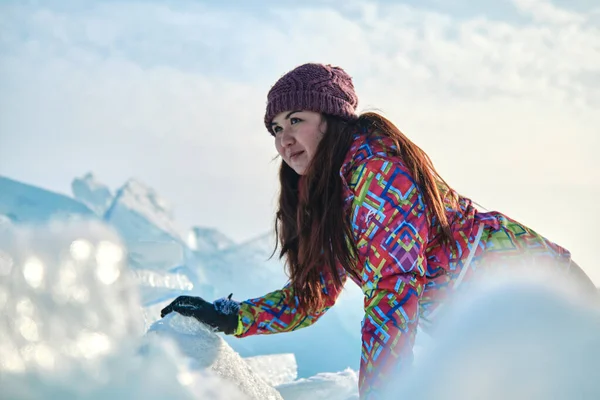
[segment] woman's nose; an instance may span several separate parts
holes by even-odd
[[[290,133],[289,130],[284,130],[282,133],[282,135],[281,142],[284,147],[293,144],[295,139],[294,140],[293,134]]]

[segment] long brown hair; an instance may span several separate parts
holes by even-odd
[[[343,204],[343,185],[339,171],[356,134],[362,126],[367,131],[389,136],[395,142],[397,154],[405,164],[422,193],[428,210],[427,214],[430,225],[434,217],[440,227],[440,239],[444,245],[453,245],[450,223],[445,213],[444,198],[451,203],[456,201],[455,193],[438,174],[427,154],[409,139],[391,121],[376,113],[369,112],[361,115],[356,121],[350,122],[328,115],[322,115],[327,123],[326,131],[306,172],[302,178],[282,160],[280,170],[280,185],[279,208],[276,214],[275,229],[281,248],[279,256],[286,259],[290,281],[301,307],[307,310],[315,310],[323,306],[325,299],[320,275],[325,267],[332,276],[335,284],[338,288],[343,285],[336,266],[339,262],[348,273],[358,278],[356,264],[357,250],[350,221]]]

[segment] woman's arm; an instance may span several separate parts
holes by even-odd
[[[342,287],[336,288],[333,278],[328,270],[321,272],[321,278],[326,301],[323,307],[311,313],[307,313],[300,307],[292,286],[288,283],[284,288],[254,299],[250,299],[240,303],[239,318],[238,326],[234,334],[238,337],[242,337],[259,334],[269,334],[287,332],[303,328],[311,325],[319,319],[329,308],[333,306],[342,290]],[[346,271],[338,266],[338,272],[343,284],[346,278]]]

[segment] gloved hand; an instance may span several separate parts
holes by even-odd
[[[239,303],[231,300],[232,294],[225,299],[218,299],[214,304],[206,301],[200,297],[184,296],[179,296],[170,304],[161,311],[161,318],[172,312],[176,312],[184,316],[197,318],[195,319],[214,328],[219,332],[223,332],[226,334],[230,334],[234,333],[238,325],[238,320]]]

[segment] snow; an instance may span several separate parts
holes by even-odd
[[[217,287],[228,275],[236,278],[227,289],[253,288],[256,295],[281,287],[287,279],[279,261],[263,262],[269,257],[272,240],[265,236],[237,245],[215,229],[196,227],[192,229],[198,237],[204,239],[204,250],[188,248],[177,233],[171,212],[166,204],[155,191],[131,180],[119,190],[102,222],[85,206],[81,206],[82,213],[77,213],[77,201],[61,195],[58,201],[41,202],[37,212],[46,216],[57,215],[57,210],[71,209],[70,218],[88,215],[97,222],[63,227],[58,221],[48,225],[22,225],[21,221],[44,222],[51,218],[32,218],[27,208],[11,209],[3,219],[3,231],[12,238],[21,237],[20,252],[24,254],[37,253],[40,245],[49,258],[40,261],[32,271],[53,270],[52,274],[45,276],[45,284],[55,287],[56,297],[68,297],[67,305],[79,299],[81,307],[72,314],[59,303],[41,300],[49,293],[42,291],[39,298],[33,298],[29,301],[44,310],[45,317],[58,321],[54,326],[67,325],[81,336],[74,339],[66,335],[49,338],[37,347],[11,348],[11,357],[4,357],[3,379],[8,378],[10,391],[18,398],[36,397],[41,393],[55,393],[67,398],[92,398],[112,387],[127,393],[145,393],[146,389],[127,386],[106,365],[118,364],[131,375],[154,368],[135,349],[145,348],[145,357],[161,354],[173,360],[173,376],[180,376],[179,370],[186,367],[187,380],[202,380],[201,388],[218,387],[221,394],[231,389],[241,396],[243,392],[247,398],[281,398],[274,386],[291,383],[298,375],[298,366],[293,354],[271,354],[279,348],[265,343],[249,347],[243,359],[227,342],[245,343],[249,341],[218,336],[201,329],[195,321],[179,316],[168,317],[159,321],[160,309],[177,295],[188,292],[214,299],[217,294]],[[95,296],[91,288],[104,287],[91,274],[99,241],[119,252],[118,268],[112,268],[112,275],[126,280],[129,294],[135,297],[134,303],[103,300],[104,296]],[[37,348],[43,364],[44,349],[57,349],[52,356],[55,361],[63,357],[62,365],[71,365],[61,381],[57,375],[26,366],[18,373],[8,371],[9,360],[13,366],[24,359],[22,353],[32,360]],[[88,377],[80,365],[86,358],[80,350],[65,358],[59,351],[68,348],[86,348],[72,343],[82,343],[99,350],[95,369]],[[9,265],[18,265],[14,241],[7,241],[0,258],[5,271]],[[50,198],[56,195],[42,189],[20,184],[20,196]],[[198,350],[210,343],[218,343],[219,355],[215,364],[207,365],[206,352]],[[74,255],[88,261],[88,275],[79,277],[79,269],[70,267],[69,258]],[[126,334],[112,334],[119,321],[135,322],[135,329],[125,329]],[[278,342],[292,344],[292,348],[304,348],[304,353],[313,354],[324,349],[309,350],[292,337]],[[118,320],[99,318],[112,309],[117,314],[129,318]],[[23,392],[22,384],[33,380],[38,382],[29,394]],[[90,187],[103,188],[92,175],[83,178]],[[24,331],[32,340],[35,335],[30,320],[26,322]],[[9,292],[30,294],[14,281]],[[22,335],[19,327],[8,325],[7,335]],[[31,319],[37,326],[47,326],[47,322],[36,314]],[[192,389],[171,386],[171,393],[188,393]],[[104,327],[105,331],[94,331],[86,327],[85,323]],[[104,369],[101,381],[94,381],[98,368]],[[178,318],[188,320],[185,325],[169,324]],[[244,277],[243,269],[263,272]],[[85,384],[69,387],[68,380],[76,380]],[[223,386],[223,380],[235,384]],[[160,398],[158,389],[152,398]],[[8,297],[8,291],[4,290],[3,300]],[[2,355],[9,353],[5,344]],[[218,382],[211,386],[205,382]],[[219,398],[219,393],[209,398]]]
[[[297,379],[297,364],[294,354],[277,354],[273,355],[267,355],[248,357],[244,359],[249,365],[255,373],[272,386],[276,386],[292,382]]]
[[[320,373],[312,377],[306,379],[302,379],[277,386],[278,390],[286,400],[311,400],[315,399],[338,400],[345,400],[358,399],[358,394],[357,390],[358,384],[358,376],[355,370],[348,369],[337,373]]]
[[[125,248],[113,230],[98,222],[59,224],[43,227],[15,227],[0,231],[0,357],[0,377],[3,398],[22,399],[56,398],[67,399],[128,399],[133,398],[156,399],[178,398],[185,399],[251,399],[223,378],[232,372],[238,373],[240,386],[250,393],[274,393],[263,398],[279,399],[277,392],[263,383],[261,387],[253,387],[261,381],[249,379],[249,373],[244,374],[244,362],[231,351],[219,350],[228,358],[207,359],[205,353],[195,358],[196,364],[192,364],[168,338],[158,341],[150,335],[144,336],[137,286],[125,263]],[[206,333],[211,337],[200,337],[195,341],[207,346],[221,339],[211,331]]]
[[[394,394],[401,393],[407,398],[450,400],[451,399],[526,399],[530,400],[555,399],[600,399],[600,382],[595,377],[600,369],[600,305],[598,297],[585,297],[576,289],[566,283],[562,276],[544,273],[531,276],[521,270],[519,282],[514,280],[514,275],[507,276],[495,275],[475,289],[465,294],[439,322],[434,341],[428,350],[421,353],[413,368],[404,378],[393,383],[387,398],[395,398]],[[433,376],[436,384],[431,384]]]
[[[167,202],[153,189],[135,180],[130,180],[117,191],[112,205],[105,215],[105,221],[117,231],[124,241],[129,253],[129,266],[137,272],[144,306],[144,320],[147,327],[158,318],[161,306],[179,294],[193,294],[211,300],[234,293],[234,299],[241,300],[259,296],[284,286],[288,279],[281,262],[276,256],[270,259],[274,243],[274,236],[268,233],[238,245],[215,228],[192,227],[187,239],[183,240]],[[252,337],[242,341],[229,337],[224,338],[235,350],[245,357],[278,353],[294,353],[298,362],[298,376],[309,377],[319,372],[342,370],[348,367],[358,369],[360,346],[360,325],[362,317],[362,296],[359,288],[350,282],[335,307],[313,327],[277,337]],[[325,352],[330,352],[331,356],[324,360],[319,356]],[[311,349],[304,346],[306,342],[316,343]]]
[[[283,287],[287,279],[278,257],[270,258],[274,238],[269,233],[238,245],[214,228],[192,227],[193,240],[183,241],[168,205],[154,190],[132,179],[119,189],[104,217],[99,217],[93,201],[79,192],[79,200],[0,177],[0,383],[3,397],[21,399],[54,398],[78,399],[125,398],[164,399],[168,398],[247,399],[356,399],[362,305],[361,291],[349,281],[337,304],[315,326],[286,334],[239,338],[215,334],[197,321],[174,314],[160,320],[160,310],[179,294],[198,295],[210,300],[233,293],[238,301]],[[500,279],[443,311],[442,322],[432,337],[417,333],[414,368],[405,376],[390,380],[389,398],[447,399],[452,398],[559,398],[600,398],[600,383],[590,375],[600,367],[600,311],[565,288],[564,279],[541,276],[516,286],[513,275],[508,283]],[[92,191],[111,192],[90,174],[79,182]]]
[[[21,372],[29,370],[61,368],[80,363],[86,364],[109,352],[132,335],[141,335],[143,327],[140,312],[130,312],[140,306],[131,273],[123,266],[125,252],[118,237],[97,221],[84,225],[74,225],[66,231],[58,222],[45,229],[10,229],[0,232],[1,251],[4,253],[0,293],[2,313],[0,362],[4,371]]]
[[[152,325],[149,331],[149,335],[156,335],[174,340],[183,353],[194,361],[193,367],[200,369],[209,369],[222,378],[237,386],[248,398],[255,400],[278,400],[282,399],[278,392],[251,369],[238,354],[231,349],[221,337],[216,334],[207,326],[198,322],[194,319],[176,314],[171,314]]]

